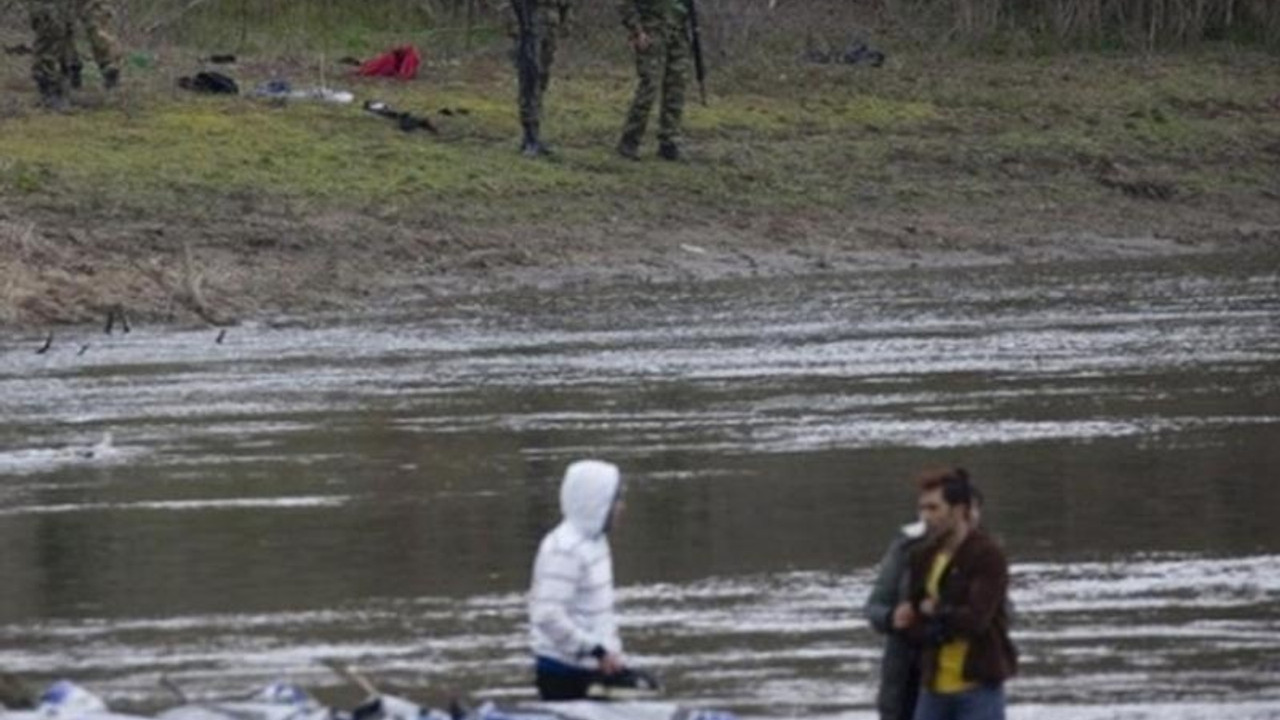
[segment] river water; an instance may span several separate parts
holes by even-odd
[[[316,660],[354,660],[378,681],[435,705],[455,694],[507,698],[528,696],[524,591],[538,538],[557,522],[557,475],[571,459],[595,455],[620,463],[628,480],[628,512],[612,539],[624,637],[634,661],[660,673],[674,697],[761,717],[870,717],[879,644],[858,613],[885,545],[914,507],[908,479],[925,465],[964,464],[989,497],[984,521],[1011,555],[1022,675],[1008,685],[1014,718],[1277,718],[1280,708],[1280,292],[1276,258],[1238,256],[910,271],[667,286],[623,285],[414,302],[364,316],[269,322],[217,332],[136,327],[129,335],[63,329],[44,355],[34,334],[0,336],[0,668],[41,680],[70,676],[123,707],[154,708],[166,700],[156,681],[165,673],[196,694],[227,694],[283,677],[326,692],[341,686]]]

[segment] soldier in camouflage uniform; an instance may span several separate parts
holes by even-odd
[[[639,147],[655,100],[661,89],[661,100],[658,123],[659,157],[672,161],[680,159],[680,135],[685,89],[689,75],[691,50],[688,28],[688,9],[683,0],[620,0],[622,21],[629,34],[629,43],[635,52],[638,83],[617,150],[625,158],[639,160]]]
[[[62,111],[67,108],[68,83],[60,67],[64,56],[66,0],[27,0],[30,20],[34,35],[32,62],[32,76],[38,87],[43,104],[50,109]]]
[[[77,23],[83,26],[89,38],[94,58],[100,67],[105,88],[117,87],[120,76],[120,51],[116,41],[109,31],[112,15],[106,0],[27,0],[31,24],[35,34],[32,73],[46,107],[60,111],[67,109],[69,89],[80,87],[82,66],[75,47],[74,30]]]
[[[100,69],[104,86],[108,89],[114,89],[119,83],[121,54],[118,43],[111,31],[113,15],[110,0],[64,0],[68,9],[64,25],[64,53],[60,65],[71,87],[77,89],[81,86],[82,65],[74,39],[77,24],[82,27],[88,39],[93,57]]]
[[[519,72],[520,40],[518,22],[519,13],[524,7],[533,6],[533,30],[537,70],[535,85],[531,88],[519,88],[519,114],[523,132],[521,153],[531,157],[549,154],[549,149],[540,141],[540,123],[543,105],[543,98],[550,82],[550,68],[554,61],[559,37],[563,28],[570,22],[571,6],[569,0],[510,0],[512,23],[509,27],[509,33],[516,41],[515,58]]]

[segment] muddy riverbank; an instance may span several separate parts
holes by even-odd
[[[1132,221],[1108,228],[1136,234],[1119,237],[1040,222],[1034,229],[997,222],[986,225],[969,218],[861,217],[847,222],[762,219],[737,227],[695,221],[671,225],[631,223],[468,230],[394,224],[338,212],[305,218],[258,215],[192,223],[0,209],[0,236],[6,247],[0,275],[7,325],[29,328],[101,321],[111,307],[122,307],[135,319],[171,323],[228,325],[260,317],[365,309],[425,294],[451,295],[530,287],[553,289],[585,283],[674,283],[736,277],[819,276],[902,268],[1051,262],[1065,260],[1149,257],[1212,252],[1252,252],[1280,245],[1280,226],[1205,222],[1201,213],[1171,213],[1142,228]]]
[[[358,309],[407,297],[606,281],[673,282],[745,276],[819,275],[896,267],[1048,262],[1280,247],[1280,71],[1270,55],[1233,51],[1163,56],[1074,56],[990,59],[905,53],[877,71],[777,64],[726,69],[708,105],[689,108],[686,163],[622,160],[611,149],[631,82],[621,68],[569,65],[552,98],[545,132],[558,151],[552,160],[529,162],[517,156],[509,69],[490,58],[431,70],[415,83],[390,85],[354,79],[327,68],[361,99],[379,99],[437,118],[439,135],[405,133],[355,107],[176,95],[169,75],[194,60],[176,53],[154,68],[131,72],[121,93],[105,95],[92,85],[77,96],[73,113],[51,117],[35,110],[23,58],[0,57],[0,80],[9,90],[0,103],[0,324],[24,328],[99,321],[115,305],[152,322],[228,324],[264,316]],[[264,61],[234,68],[246,86],[283,70]],[[322,74],[322,68],[295,64],[286,68],[297,75]]]

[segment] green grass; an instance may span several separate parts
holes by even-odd
[[[407,134],[353,106],[200,97],[171,90],[172,67],[133,71],[124,94],[63,117],[28,111],[0,121],[0,193],[19,199],[81,198],[124,212],[199,214],[232,197],[238,206],[341,209],[412,220],[426,218],[481,225],[532,222],[600,222],[606,216],[646,221],[693,214],[845,213],[852,208],[959,210],[976,200],[1006,202],[1016,187],[1035,196],[1037,186],[1056,185],[1066,194],[1094,194],[1093,163],[1114,160],[1140,171],[1151,167],[1199,192],[1246,192],[1275,165],[1263,148],[1280,141],[1280,122],[1266,95],[1280,86],[1280,70],[1265,55],[1204,53],[1150,58],[1087,56],[990,61],[928,55],[898,57],[884,69],[802,66],[794,63],[736,68],[713,77],[710,106],[698,106],[691,87],[686,129],[693,162],[678,165],[620,160],[611,151],[632,86],[625,68],[603,69],[566,63],[550,92],[545,134],[561,151],[554,161],[530,161],[517,157],[513,77],[501,61],[478,58],[462,65],[427,68],[427,79],[407,84],[334,79],[337,84],[436,119],[442,135]],[[300,66],[295,82],[318,76],[317,68]],[[267,76],[250,72],[240,79],[247,88]],[[437,116],[439,108],[466,109],[467,115]],[[22,71],[7,58],[11,77]]]

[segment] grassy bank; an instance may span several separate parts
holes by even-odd
[[[135,72],[119,97],[88,93],[82,110],[55,118],[12,104],[0,138],[0,185],[9,198],[49,202],[74,197],[76,204],[139,213],[190,210],[192,198],[236,198],[247,204],[338,207],[384,215],[431,216],[454,222],[503,223],[545,219],[588,220],[607,210],[642,221],[676,209],[734,214],[812,211],[839,213],[851,206],[943,210],[1025,194],[1062,204],[1106,201],[1125,186],[1101,181],[1109,179],[1158,182],[1188,202],[1227,201],[1273,190],[1280,133],[1280,73],[1271,57],[1245,54],[1199,54],[1148,58],[1073,56],[1017,61],[905,56],[880,69],[785,64],[743,68],[714,78],[711,103],[688,109],[689,164],[627,163],[611,154],[632,82],[622,69],[576,69],[553,86],[546,131],[561,153],[551,162],[522,162],[512,154],[518,129],[512,112],[512,77],[496,60],[429,69],[423,81],[408,84],[356,81],[329,67],[327,76],[356,93],[434,118],[441,135],[407,134],[355,107],[194,96],[169,87],[177,67]],[[293,67],[289,76],[296,84],[319,80],[317,67]],[[240,72],[248,85],[273,73],[250,66]]]
[[[845,250],[1014,243],[1035,235],[1160,235],[1193,241],[1225,237],[1270,242],[1280,221],[1280,72],[1272,55],[1228,49],[1155,56],[1091,55],[985,58],[946,52],[892,52],[885,68],[809,65],[789,56],[722,66],[713,77],[709,106],[690,105],[686,122],[690,163],[626,162],[611,152],[632,84],[624,62],[579,55],[564,63],[551,91],[545,132],[560,154],[548,162],[517,157],[512,74],[500,52],[478,52],[459,62],[433,62],[415,83],[357,81],[346,68],[314,54],[245,56],[232,71],[246,88],[271,77],[334,84],[434,119],[441,134],[405,133],[354,106],[194,96],[174,88],[174,78],[198,68],[196,52],[171,48],[130,69],[122,92],[108,96],[91,87],[79,96],[75,113],[53,117],[34,110],[22,58],[4,58],[0,129],[0,241],[15,249],[0,266],[4,321],[87,318],[107,303],[126,302],[157,313],[186,305],[224,304],[224,316],[252,312],[257,305],[299,306],[321,272],[346,278],[323,286],[339,293],[360,292],[362,281],[510,265],[608,263],[612,253],[677,241],[732,245],[740,250],[822,247],[827,255]],[[193,244],[203,264],[204,291],[193,293],[189,254]],[[267,282],[250,275],[265,264],[287,275],[294,266],[310,273]],[[75,268],[72,257],[96,258]]]

